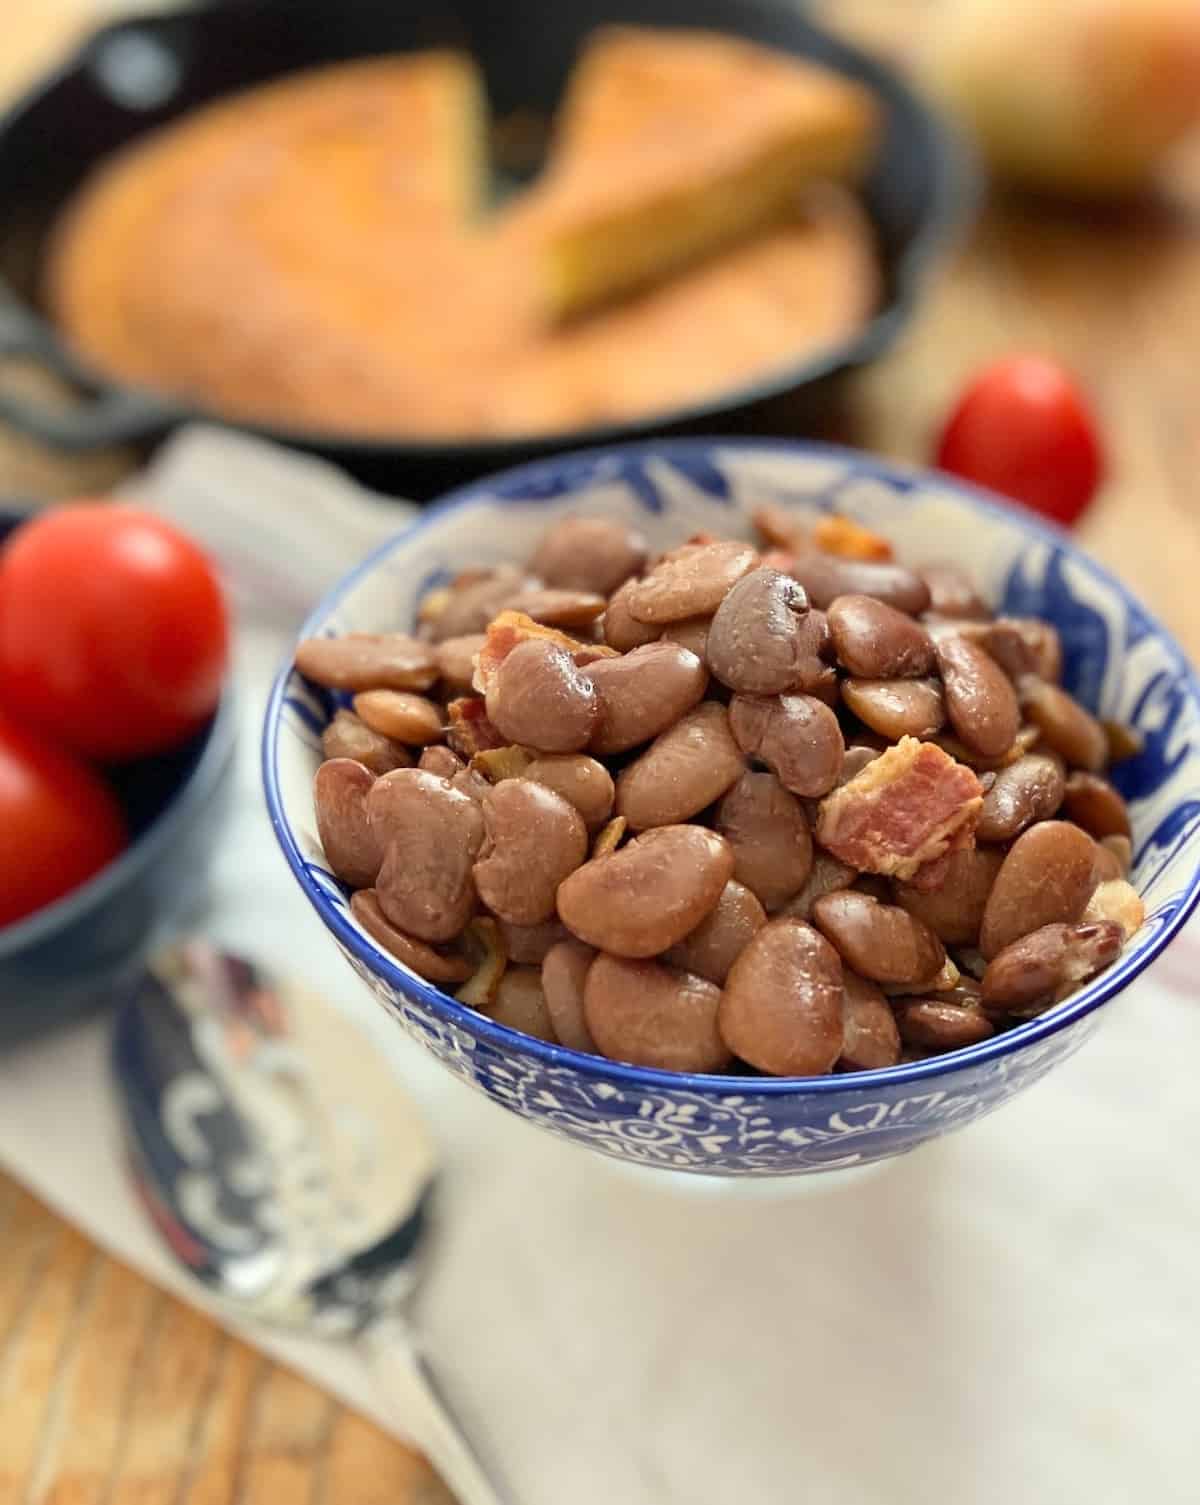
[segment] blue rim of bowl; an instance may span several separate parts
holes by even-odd
[[[922,1061],[887,1068],[809,1077],[754,1077],[672,1072],[612,1061],[539,1040],[499,1024],[420,979],[368,940],[314,883],[284,813],[278,777],[278,739],[283,703],[293,666],[290,656],[278,671],[266,709],[261,748],[262,772],[270,821],[284,855],[303,892],[337,940],[370,971],[380,974],[396,991],[414,995],[437,1016],[504,1052],[521,1051],[548,1067],[568,1067],[592,1078],[613,1080],[644,1089],[781,1096],[803,1091],[834,1093],[921,1082],[981,1066],[1049,1038],[1085,1018],[1123,990],[1159,956],[1200,903],[1200,862],[1177,906],[1142,952],[1127,958],[1067,1002],[1034,1019],[980,1043]],[[1076,555],[1144,617],[1185,680],[1192,699],[1200,706],[1200,681],[1176,639],[1124,584],[1082,550],[1066,532],[946,473],[885,461],[849,448],[820,442],[720,436],[654,440],[584,449],[514,467],[458,487],[424,510],[421,517],[373,550],[324,597],[302,625],[296,641],[312,634],[364,577],[395,550],[451,513],[485,498],[494,488],[522,479],[535,483],[569,466],[631,456],[670,458],[715,450],[793,452],[839,460],[873,479],[925,481],[957,496],[968,507],[1019,525],[1025,532]]]
[[[231,680],[227,680],[210,723],[207,739],[193,770],[170,802],[123,853],[88,882],[24,920],[0,928],[0,962],[43,941],[78,920],[87,910],[102,906],[135,871],[152,861],[161,849],[170,844],[178,827],[186,822],[198,808],[203,806],[232,758],[236,744],[237,698]],[[0,511],[0,523],[20,522],[29,514],[4,507]]]

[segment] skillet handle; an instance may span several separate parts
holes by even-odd
[[[85,452],[149,437],[167,427],[177,415],[174,409],[141,392],[113,387],[98,387],[73,404],[31,397],[0,387],[0,419],[35,439],[54,448],[69,452]],[[15,304],[0,302],[0,368],[7,359],[34,360],[63,380],[79,386],[79,378],[47,329],[37,320]]]

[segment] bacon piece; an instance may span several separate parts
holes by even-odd
[[[602,644],[584,643],[554,628],[538,623],[525,613],[515,610],[507,609],[500,612],[488,626],[484,646],[477,657],[473,685],[480,694],[486,694],[501,663],[519,643],[531,638],[537,638],[557,644],[569,652],[580,667],[604,657],[618,657],[616,651]]]
[[[469,760],[484,751],[508,746],[510,741],[501,734],[487,716],[485,700],[480,697],[461,697],[449,702],[446,708],[448,716],[447,741],[451,748],[462,757]]]
[[[827,795],[819,809],[815,838],[822,847],[856,869],[911,880],[923,865],[935,862],[971,837],[982,803],[982,787],[973,771],[950,757],[937,746],[907,736],[868,765],[856,777]]]
[[[818,548],[824,552],[851,559],[889,561],[893,558],[893,548],[888,540],[846,516],[832,514],[820,517],[814,528],[813,540]]]

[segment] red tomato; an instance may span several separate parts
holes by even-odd
[[[1032,355],[1008,357],[986,368],[971,382],[951,414],[939,442],[936,463],[942,469],[1017,500],[1042,515],[1062,524],[1072,524],[1088,506],[1102,478],[1103,459],[1094,420],[1082,395],[1068,374],[1052,360]]]
[[[114,795],[93,771],[66,753],[0,716],[0,827],[3,857],[0,861],[0,926],[7,925],[54,901],[86,881],[116,857],[127,844],[125,824]]]
[[[125,506],[84,504],[61,508],[29,521],[12,534],[0,557],[0,703],[71,749],[91,758],[116,761],[162,752],[186,740],[215,709],[227,660],[227,625],[220,588],[208,560],[191,541],[155,516]]]

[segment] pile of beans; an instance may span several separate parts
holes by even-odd
[[[826,517],[809,531],[787,512],[768,506],[753,514],[760,544],[702,535],[655,559],[639,534],[618,521],[573,517],[552,524],[527,565],[468,570],[424,600],[416,632],[306,640],[295,660],[306,678],[338,694],[314,788],[318,829],[331,870],[351,889],[353,914],[376,942],[418,974],[512,1029],[615,1060],[670,1070],[798,1075],[879,1068],[973,1044],[1055,1005],[1113,961],[1145,915],[1127,876],[1131,855],[1128,811],[1104,770],[1137,747],[1128,730],[1098,721],[1059,685],[1062,654],[1055,628],[1041,620],[995,617],[955,566],[902,567],[887,541],[846,518]]]

